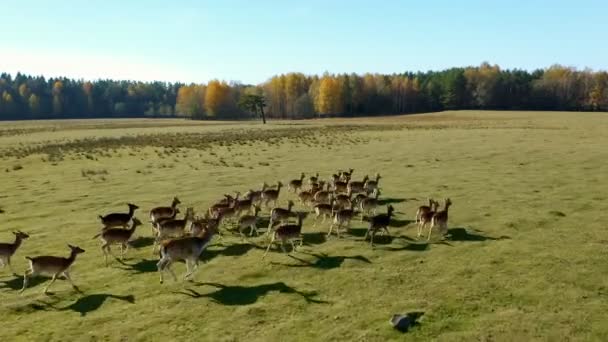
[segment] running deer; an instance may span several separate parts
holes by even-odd
[[[293,201],[289,200],[287,209],[278,207],[274,208],[271,210],[269,223],[267,231],[267,235],[269,234],[272,229],[273,226],[278,222],[284,221],[289,219],[293,214],[292,209],[294,205]]]
[[[331,236],[334,226],[336,226],[336,233],[339,239],[340,235],[340,230],[343,226],[348,230],[350,227],[350,223],[352,219],[356,213],[352,207],[348,209],[339,209],[333,211],[333,221],[329,229],[327,236]]]
[[[52,280],[50,282],[44,289],[44,293],[47,294],[50,286],[54,283],[58,276],[63,275],[71,284],[74,290],[81,292],[73,282],[68,271],[76,259],[77,255],[85,252],[86,251],[76,246],[68,245],[71,251],[70,255],[67,258],[63,257],[49,256],[27,257],[25,258],[29,260],[30,265],[30,269],[25,272],[24,276],[23,287],[20,292],[23,292],[28,286],[29,279],[41,275],[48,275],[52,276]]]
[[[368,193],[366,194],[371,194],[375,189],[379,188],[379,184],[381,177],[379,173],[376,173],[376,177],[375,180],[367,180],[367,181],[364,186],[365,190]]]
[[[315,175],[316,176],[310,176],[308,180],[308,184],[312,187],[312,185],[317,183],[318,181],[319,175],[318,171]]]
[[[177,205],[181,204],[180,200],[175,196],[170,206],[166,207],[161,206],[153,208],[150,212],[150,221],[152,225],[153,234],[154,232],[154,227],[157,221],[162,218],[174,218],[177,212]]]
[[[321,223],[322,224],[324,223],[326,218],[331,217],[332,211],[334,206],[334,202],[332,197],[329,204],[325,203],[319,203],[313,206],[313,210],[315,214],[314,222],[313,227],[316,227],[317,222],[320,216],[324,217]]]
[[[266,207],[269,207],[269,202],[273,202],[273,209],[276,205],[276,203],[279,197],[281,188],[284,185],[279,181],[277,184],[277,188],[275,189],[265,189],[262,193],[262,200],[263,200]]]
[[[365,235],[366,240],[369,235],[371,235],[370,241],[370,245],[373,246],[373,240],[375,235],[377,231],[382,230],[386,231],[390,235],[388,228],[390,224],[392,215],[393,215],[394,209],[391,204],[387,208],[387,214],[379,214],[374,216],[370,218],[370,224],[368,229]]]
[[[375,215],[376,215],[376,209],[378,205],[379,190],[375,188],[373,195],[375,197],[366,197],[362,199],[359,203],[359,207],[361,211],[361,222],[363,221],[363,217],[365,214],[369,216],[370,214]]]
[[[430,199],[429,204],[428,211],[426,208],[420,209],[427,206],[422,206],[419,208],[420,216],[416,215],[417,223],[417,239],[421,236],[425,226],[430,225],[433,217],[438,210],[439,206],[439,202]]]
[[[209,225],[201,231],[199,235],[179,238],[165,241],[161,244],[160,253],[160,259],[157,264],[157,268],[160,275],[160,283],[163,284],[163,272],[169,271],[175,281],[178,279],[170,266],[176,261],[184,260],[186,264],[186,272],[183,278],[186,280],[191,277],[198,268],[200,256],[210,243],[213,237],[218,233],[217,226]]]
[[[113,213],[103,216],[100,215],[98,216],[105,228],[122,227],[127,228],[133,216],[134,216],[135,210],[139,209],[138,205],[128,203],[129,211],[128,213]]]
[[[258,215],[261,210],[259,206],[255,205],[254,208],[254,215],[246,215],[239,218],[238,223],[238,227],[240,235],[244,238],[243,229],[250,228],[250,236],[253,236],[254,231],[258,236],[257,225],[260,219]]]
[[[164,221],[158,223],[157,228],[158,233],[156,237],[154,242],[152,251],[155,253],[157,245],[163,240],[169,237],[183,236],[185,233],[186,227],[189,227],[189,223],[191,223],[194,219],[194,211],[192,207],[188,207],[186,211],[185,215],[183,219],[176,219]]]
[[[142,224],[135,216],[132,220],[132,224],[130,229],[115,228],[105,229],[100,233],[93,237],[94,238],[100,237],[102,244],[101,248],[104,255],[104,259],[106,267],[108,266],[108,262],[107,258],[109,253],[111,256],[111,245],[116,244],[120,245],[120,261],[124,260],[124,256],[128,250],[129,246],[129,242],[133,235],[137,227]]]
[[[305,179],[305,174],[303,173],[302,172],[299,179],[297,179],[291,180],[288,185],[288,189],[291,190],[293,190],[294,193],[296,193],[302,188],[304,177]]]
[[[436,202],[433,199],[429,198],[429,205],[423,205],[418,208],[416,212],[415,219],[415,223],[420,223],[420,220],[422,216],[427,214],[429,212],[434,211],[433,209]]]
[[[16,274],[13,269],[11,263],[11,258],[15,253],[20,246],[23,240],[29,238],[29,235],[23,232],[19,231],[13,232],[16,240],[12,243],[0,243],[0,266],[3,267],[8,264],[10,271],[14,274]]]
[[[365,192],[365,184],[368,180],[370,178],[366,174],[362,181],[353,181],[348,183],[347,187],[347,191],[353,193],[360,193]]]
[[[281,242],[281,248],[284,253],[287,253],[284,246],[285,242],[289,241],[292,246],[292,251],[296,251],[296,247],[293,240],[299,240],[299,244],[301,247],[303,243],[303,239],[301,231],[302,229],[303,213],[298,213],[298,223],[296,224],[291,223],[283,224],[276,228],[273,233],[272,237],[266,250],[262,258],[264,258],[267,254],[275,240],[279,239]]]
[[[433,227],[438,227],[438,228],[442,235],[446,235],[448,228],[447,224],[448,222],[448,210],[452,203],[450,199],[446,198],[444,202],[444,209],[435,213],[432,218],[428,236],[427,241],[430,240],[431,235]]]

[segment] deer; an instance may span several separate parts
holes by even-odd
[[[303,190],[305,191],[300,191],[298,194],[299,202],[306,206],[308,206],[314,199],[314,193],[311,191],[313,190]]]
[[[29,261],[31,267],[25,272],[24,277],[23,286],[20,293],[24,292],[27,287],[30,278],[40,275],[51,275],[52,277],[51,281],[44,289],[44,294],[48,294],[48,290],[53,283],[54,283],[58,276],[63,275],[71,284],[74,290],[81,292],[73,282],[68,271],[76,259],[77,255],[86,252],[79,247],[67,244],[71,251],[69,256],[67,258],[63,257],[50,256],[26,257]]]
[[[334,194],[334,196],[335,202],[337,206],[343,208],[347,208],[352,206],[352,202],[351,200],[352,196],[352,192],[348,192],[345,194],[342,193],[338,194]]]
[[[200,231],[198,235],[163,241],[160,250],[160,259],[157,264],[157,268],[160,276],[160,283],[163,284],[163,272],[169,271],[175,282],[177,278],[171,267],[172,263],[183,259],[186,263],[186,272],[183,278],[185,280],[190,278],[198,268],[200,256],[210,243],[212,239],[218,232],[217,226],[212,225],[208,225],[204,229]]]
[[[373,240],[376,232],[380,230],[385,230],[390,236],[390,233],[388,229],[394,209],[392,205],[387,206],[387,214],[379,214],[374,216],[370,218],[370,222],[369,227],[365,235],[365,239],[371,235],[370,244],[373,248]]]
[[[158,235],[158,231],[157,227],[164,222],[172,220],[174,220],[178,213],[179,215],[180,211],[177,207],[174,212],[173,212],[171,216],[158,218],[152,225],[152,235],[154,236]]]
[[[379,190],[375,189],[373,193],[374,197],[367,197],[362,199],[359,203],[359,207],[361,211],[361,221],[362,223],[363,219],[364,214],[370,215],[368,214],[376,215],[376,209],[378,205]]]
[[[154,228],[156,221],[162,218],[174,218],[177,213],[177,205],[181,204],[180,200],[176,197],[174,197],[172,202],[170,206],[166,207],[157,207],[153,208],[150,212],[150,222],[152,223],[153,235],[154,233]]]
[[[220,231],[219,232],[219,227],[221,223],[222,218],[220,216],[213,218],[209,217],[207,212],[203,218],[199,217],[195,218],[192,222],[190,227],[190,231],[189,236],[199,236],[203,230],[208,229],[215,229],[217,234],[220,239],[222,239],[222,235]]]
[[[453,204],[449,198],[446,198],[444,202],[444,209],[435,213],[432,217],[428,236],[427,241],[430,240],[431,234],[434,227],[437,226],[443,236],[447,233],[448,211],[449,207]]]
[[[296,224],[291,223],[283,224],[276,228],[273,233],[272,237],[264,254],[262,257],[262,260],[267,254],[275,240],[279,239],[281,242],[281,248],[284,253],[287,253],[284,246],[285,242],[289,241],[292,246],[292,251],[296,251],[296,247],[293,240],[299,240],[299,244],[301,247],[303,243],[303,239],[301,231],[302,229],[303,213],[298,213],[298,223]]]
[[[258,236],[257,225],[260,219],[258,215],[261,210],[260,206],[254,205],[254,215],[246,215],[239,218],[238,223],[239,232],[242,237],[244,237],[243,230],[248,227],[250,228],[250,236],[253,236],[254,231]]]
[[[265,189],[262,193],[262,200],[263,200],[266,207],[269,207],[269,202],[273,202],[273,209],[276,205],[276,203],[280,194],[281,187],[284,185],[279,181],[277,184],[277,189]]]
[[[129,212],[127,213],[113,213],[105,215],[106,216],[98,215],[98,216],[105,228],[121,227],[126,228],[128,227],[129,223],[134,215],[135,211],[140,208],[136,205],[128,202]]]
[[[338,238],[340,237],[340,229],[343,227],[349,228],[351,220],[355,216],[356,212],[352,208],[348,209],[343,209],[333,210],[333,221],[329,229],[327,236],[330,237],[334,226],[337,226],[336,231]]]
[[[267,231],[267,235],[269,235],[271,230],[275,223],[287,220],[293,215],[292,209],[294,205],[293,201],[289,200],[287,209],[278,207],[276,207],[271,210],[269,223]]]
[[[327,186],[327,190],[320,190],[315,193],[313,197],[314,201],[317,203],[328,203],[332,197],[332,193],[329,189],[331,184],[327,183],[326,186]]]
[[[312,185],[317,183],[319,178],[319,173],[317,172],[314,176],[310,176],[308,180],[308,184],[312,187]]]
[[[250,214],[253,203],[252,199],[244,198],[246,199],[238,199],[240,195],[241,194],[237,192],[237,196],[234,202],[235,216],[240,216],[244,211],[248,214]]]
[[[371,194],[373,191],[379,187],[379,182],[381,178],[380,174],[376,172],[376,176],[375,180],[367,180],[367,181],[364,186],[365,190],[368,193],[366,194]]]
[[[334,205],[333,207],[334,201],[332,197],[329,204],[325,203],[317,203],[317,204],[313,206],[313,211],[314,211],[316,215],[315,216],[314,223],[313,227],[316,227],[317,221],[320,216],[323,216],[322,224],[324,223],[326,218],[331,216]]]
[[[416,218],[417,220],[417,239],[421,236],[425,226],[431,224],[432,218],[438,210],[439,206],[439,202],[429,199],[429,205],[428,210],[422,206],[418,209]]]
[[[368,180],[370,178],[366,174],[362,181],[353,181],[348,183],[347,188],[347,192],[354,193],[360,193],[365,192],[365,184]]]
[[[348,181],[334,178],[332,181],[333,189],[334,192],[339,193],[347,193]]]
[[[174,236],[181,236],[185,234],[185,230],[189,223],[191,223],[194,219],[194,211],[192,207],[188,207],[186,211],[185,215],[183,219],[176,219],[159,222],[157,225],[157,229],[158,233],[155,239],[152,250],[154,254],[157,246],[163,239]]]
[[[15,253],[21,245],[23,240],[29,238],[29,235],[23,232],[19,231],[13,232],[16,240],[12,243],[0,243],[0,266],[5,267],[3,266],[7,265],[12,273],[16,274],[11,264],[11,258]]]
[[[108,266],[108,259],[107,261],[108,254],[111,254],[111,245],[115,244],[119,244],[121,253],[120,256],[120,260],[123,261],[124,260],[124,256],[128,250],[129,246],[129,242],[135,231],[137,227],[143,224],[134,216],[130,229],[113,228],[105,229],[100,233],[93,237],[94,239],[100,237],[102,244],[101,248],[104,255],[104,259],[106,267]]]
[[[342,171],[338,173],[339,175],[339,179],[348,183],[352,177],[352,175],[354,171],[352,168],[348,170],[350,171]]]
[[[300,178],[291,180],[288,184],[288,188],[289,190],[293,190],[294,193],[296,193],[302,188],[304,177],[305,179],[305,173],[301,173]]]
[[[417,209],[415,217],[415,221],[416,223],[420,223],[420,221],[421,217],[429,212],[434,211],[433,209],[436,202],[433,199],[429,198],[428,201],[429,201],[429,205],[422,205]]]

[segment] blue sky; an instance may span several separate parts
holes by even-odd
[[[507,1],[457,0],[399,1],[318,0],[296,1],[235,0],[195,1],[124,0],[86,1],[42,0],[0,1],[0,21],[4,29],[0,39],[0,71],[91,79],[104,78],[194,82],[205,82],[214,78],[252,83],[259,83],[276,74],[294,71],[308,73],[376,72],[387,73],[423,70],[437,70],[453,66],[476,65],[486,60],[507,68],[535,69],[557,63],[581,68],[608,69],[608,1],[598,0],[557,1],[519,0]]]

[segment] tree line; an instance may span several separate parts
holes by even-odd
[[[583,70],[557,65],[531,72],[517,69],[503,70],[499,66],[484,63],[479,66],[425,72],[394,74],[339,74],[307,75],[300,73],[291,73],[274,76],[262,84],[252,85],[214,80],[204,84],[193,84],[104,80],[90,81],[56,78],[34,77],[18,73],[14,77],[6,73],[0,74],[0,120],[66,118],[123,117],[169,117],[178,116],[196,119],[248,119],[263,113],[269,118],[290,119],[335,116],[379,115],[462,109],[600,111],[608,111],[608,72]]]

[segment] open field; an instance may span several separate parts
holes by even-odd
[[[0,270],[0,341],[79,340],[328,341],[446,340],[453,341],[608,340],[608,116],[603,113],[489,112],[463,111],[369,119],[332,119],[261,124],[170,120],[103,120],[0,123],[0,171],[3,175],[0,196],[0,242],[13,241],[11,231],[19,229],[31,235],[13,257],[13,265],[20,274],[27,266],[24,256],[68,254],[67,242],[87,250],[76,261],[71,274],[84,293],[74,292],[66,281],[56,281],[49,296],[41,294],[44,283],[36,281],[21,295],[22,278],[13,277],[7,267]],[[161,286],[156,271],[157,255],[152,255],[148,211],[156,205],[168,205],[174,196],[200,213],[225,193],[260,188],[263,181],[271,184],[318,172],[326,179],[338,169],[355,168],[354,179],[381,172],[382,199],[397,208],[390,238],[380,238],[374,250],[362,239],[367,225],[354,219],[352,233],[326,239],[327,226],[312,227],[312,218],[305,219],[305,246],[289,256],[276,249],[261,261],[266,243],[262,237],[246,240],[228,234],[221,243],[216,240],[205,253],[194,283],[174,282],[169,276]],[[109,268],[104,266],[99,240],[91,239],[101,228],[96,215],[126,210],[126,201],[140,205],[136,216],[147,223],[135,233],[136,239],[123,264],[113,260]],[[428,198],[451,198],[449,239],[417,240],[413,213]],[[392,314],[423,310],[421,324],[405,335],[393,330],[387,321]],[[280,206],[296,196],[282,192]],[[174,265],[179,277],[185,269],[182,263]]]

